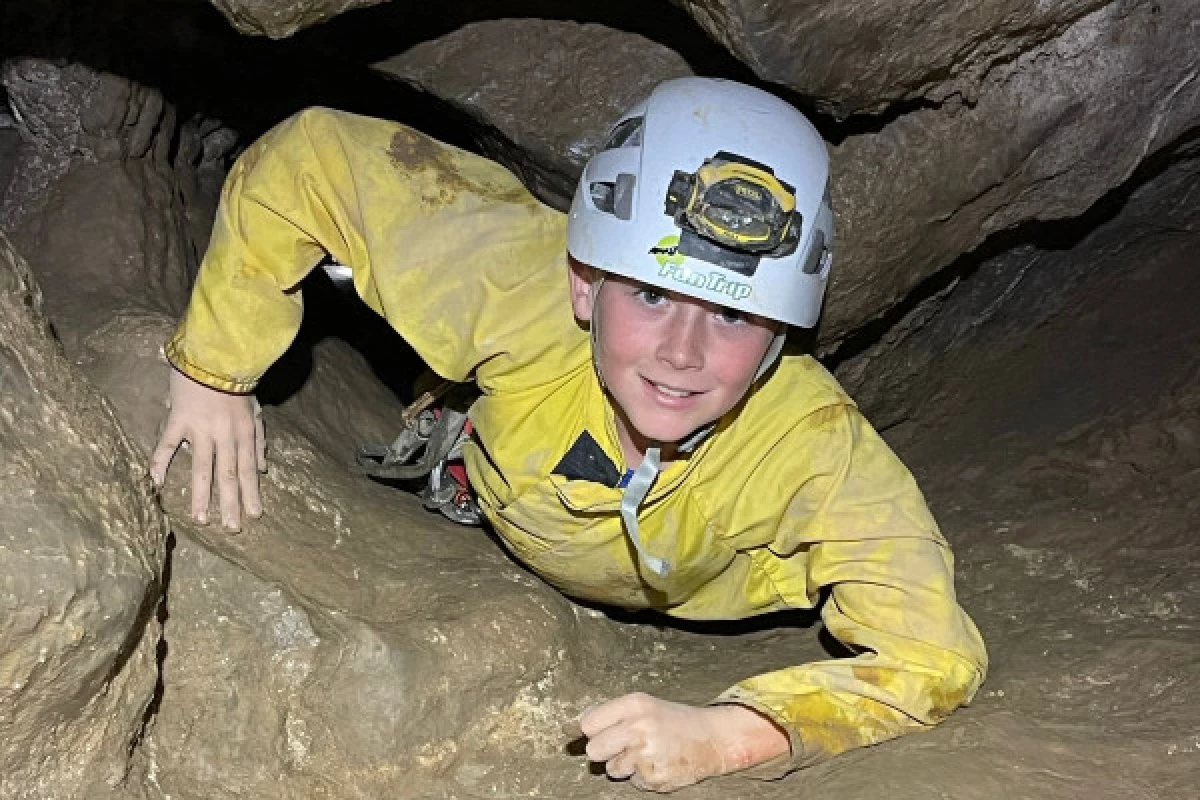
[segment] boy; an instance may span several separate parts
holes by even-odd
[[[166,349],[172,365],[170,414],[151,466],[160,484],[176,447],[186,438],[194,451],[192,515],[205,522],[214,459],[223,521],[236,529],[240,513],[261,514],[256,470],[265,468],[262,431],[248,393],[298,330],[302,309],[294,287],[326,253],[352,268],[356,290],[446,379],[475,379],[483,393],[469,412],[475,431],[464,453],[470,480],[484,514],[517,557],[570,596],[695,619],[740,618],[786,608],[812,608],[828,588],[822,620],[855,657],[793,667],[745,680],[705,707],[690,707],[635,693],[589,709],[580,720],[590,758],[643,789],[667,790],[753,766],[766,778],[936,722],[974,695],[987,663],[980,636],[954,599],[951,556],[911,477],[828,374],[810,357],[778,357],[787,325],[815,325],[831,261],[832,233],[825,145],[802,115],[770,94],[725,81],[693,78],[667,82],[622,118],[585,169],[568,218],[540,205],[502,168],[393,124],[322,110],[305,111],[270,132],[244,154],[228,176],[212,240],[187,313]]]

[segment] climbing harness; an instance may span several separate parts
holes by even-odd
[[[401,432],[391,444],[371,444],[360,446],[356,456],[358,470],[373,478],[388,481],[411,481],[425,478],[427,482],[419,494],[425,508],[439,512],[454,522],[465,525],[481,525],[480,511],[469,485],[462,459],[463,444],[470,438],[472,427],[466,413],[445,404],[435,409],[434,405],[459,385],[451,381],[444,381],[432,389],[424,393],[405,409],[401,417]]]

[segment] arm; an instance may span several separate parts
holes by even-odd
[[[857,656],[788,668],[742,681],[716,701],[740,703],[768,716],[789,734],[791,758],[764,771],[776,775],[820,761],[851,748],[872,744],[936,723],[972,697],[986,673],[987,656],[977,629],[957,603],[953,585],[953,560],[910,474],[855,408],[847,406],[818,411],[823,434],[820,469],[800,488],[782,519],[778,538],[759,560],[785,603],[807,608],[820,590],[830,589],[821,615],[828,631]]]
[[[460,381],[475,372],[482,382],[502,383],[515,367],[541,356],[536,346],[517,354],[504,350],[511,331],[530,327],[529,319],[557,319],[548,308],[554,293],[543,290],[562,251],[563,216],[535,202],[510,173],[492,162],[441,144],[394,123],[314,108],[281,123],[244,153],[227,178],[209,246],[187,311],[166,348],[167,357],[185,381],[172,377],[172,409],[153,460],[152,475],[161,483],[177,446],[185,439],[193,443],[193,516],[203,517],[208,504],[213,461],[217,462],[223,519],[236,528],[240,498],[254,511],[258,477],[236,453],[254,451],[251,401],[244,396],[292,341],[300,325],[303,304],[296,286],[327,252],[352,269],[356,290],[372,309],[383,315],[439,374]],[[548,335],[535,339],[548,354],[570,337]],[[504,312],[505,300],[514,300],[519,313]]]

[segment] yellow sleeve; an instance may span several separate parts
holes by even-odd
[[[957,602],[953,582],[953,558],[909,472],[852,405],[821,409],[807,423],[820,441],[819,459],[784,516],[779,535],[761,564],[787,603],[808,609],[819,592],[829,591],[821,612],[825,627],[855,656],[787,668],[744,680],[715,701],[745,704],[769,717],[789,733],[791,757],[759,768],[757,777],[775,777],[854,748],[890,739],[910,730],[934,725],[974,696],[986,673],[987,655],[976,627]]]
[[[508,171],[488,160],[447,146],[398,124],[324,109],[310,109],[291,117],[266,134],[243,154],[226,179],[210,243],[187,310],[165,351],[175,367],[202,383],[226,391],[247,392],[291,343],[301,323],[302,303],[296,286],[326,254],[352,269],[356,290],[372,309],[384,316],[438,374],[457,381],[474,376],[486,390],[509,379],[522,367],[552,375],[585,339],[572,318],[568,301],[563,215],[538,203]],[[544,376],[523,374],[521,380],[539,381]]]

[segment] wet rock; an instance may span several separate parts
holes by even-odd
[[[903,738],[871,754],[854,754],[837,765],[810,776],[809,786],[819,794],[822,789],[845,797],[862,798],[876,796],[881,779],[888,782],[888,797],[905,800],[928,797],[931,791],[963,800],[992,800],[1005,797],[1053,797],[1068,800],[1126,800],[1130,798],[1185,800],[1187,766],[1163,761],[1161,743],[1132,739],[1114,732],[1090,731],[1079,725],[1052,725],[1019,713],[993,711],[988,713],[961,712],[966,719],[922,735]],[[1119,762],[1120,771],[1111,767]]]
[[[155,634],[137,657],[147,662],[146,697],[134,708],[137,734],[147,710],[145,738],[124,737],[121,753],[134,752],[128,784],[184,798],[405,794],[417,786],[460,782],[478,788],[501,764],[534,748],[544,757],[560,758],[561,719],[580,710],[599,681],[584,678],[627,653],[629,638],[616,638],[609,623],[579,614],[569,602],[515,565],[483,532],[455,527],[422,509],[415,496],[373,483],[350,469],[355,445],[392,437],[402,405],[344,342],[327,338],[292,359],[279,406],[266,409],[271,469],[264,481],[267,516],[238,536],[192,527],[187,518],[188,458],[181,453],[164,494],[176,542],[168,571],[161,693],[153,706]],[[37,76],[85,91],[37,94],[30,78],[13,84],[47,105],[27,104],[30,130],[51,131],[38,141],[43,159],[24,157],[25,188],[9,207],[21,215],[17,230],[46,244],[40,268],[64,286],[53,311],[56,326],[70,333],[71,356],[106,394],[142,451],[151,449],[161,424],[167,369],[159,348],[174,324],[175,285],[159,277],[164,269],[186,286],[180,259],[144,257],[145,218],[161,207],[155,186],[183,191],[168,173],[154,173],[161,181],[129,182],[130,166],[154,152],[150,145],[128,158],[125,135],[89,138],[78,114],[58,104],[95,96],[96,78],[85,71],[38,65]],[[111,283],[100,281],[86,245],[96,240],[79,222],[97,214],[115,232],[134,230],[138,236],[113,239],[102,252],[119,266]],[[193,166],[213,163],[204,152],[205,131],[199,130],[177,157]],[[105,598],[99,608],[122,620],[120,599]],[[97,191],[114,186],[117,202],[95,203]],[[193,169],[195,192],[215,176]],[[91,718],[72,708],[72,724],[85,725]],[[189,220],[173,214],[176,236]],[[117,98],[135,91],[116,82]],[[152,620],[155,602],[138,607]]]
[[[615,119],[663,80],[692,74],[681,55],[645,37],[595,24],[529,19],[505,19],[473,23],[375,65],[382,73],[404,80],[469,112],[483,127],[482,142],[485,152],[514,171],[541,200],[564,211],[569,205],[578,177],[588,157],[599,147]]]
[[[60,64],[38,59],[19,59],[5,63],[2,76],[21,141],[13,155],[12,174],[0,202],[0,225],[28,258],[45,291],[47,309],[69,354],[78,350],[80,336],[103,323],[116,309],[134,306],[176,314],[182,310],[191,279],[207,239],[233,136],[215,123],[193,120],[179,126],[173,109],[156,90],[76,64]]]
[[[29,269],[0,232],[0,445],[0,645],[0,796],[19,798],[89,798],[110,796],[123,781],[155,691],[158,626],[154,614],[160,598],[165,520],[158,508],[141,455],[119,427],[110,407],[65,358],[42,313],[40,293]]]

